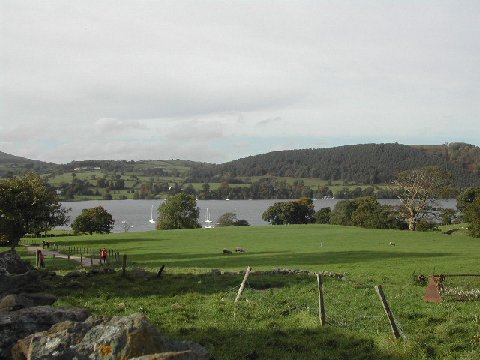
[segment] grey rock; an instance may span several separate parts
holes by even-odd
[[[31,270],[23,274],[12,274],[14,275],[6,274],[0,275],[0,296],[11,294],[17,294],[23,292],[39,292],[43,290],[42,286],[40,282],[40,272],[35,270]]]
[[[84,273],[85,272],[77,271],[74,271],[70,272],[66,274],[65,275],[66,278],[76,278],[81,277]]]
[[[31,307],[9,312],[0,312],[0,359],[10,359],[12,355],[10,351],[11,347],[19,340],[31,334],[49,329],[54,324],[68,320],[73,321],[84,321],[90,315],[89,311],[85,309],[73,308],[66,309],[49,306],[39,306],[35,307]]]
[[[164,338],[156,327],[154,327],[142,314],[135,314],[128,316],[116,316],[112,317],[92,316],[83,322],[70,321],[58,323],[48,330],[36,333],[18,341],[12,350],[13,359],[28,359],[32,360],[49,359],[57,360],[61,359],[96,360],[130,359],[151,354],[160,354],[165,359],[206,360],[208,353],[206,349],[197,344],[186,341],[176,341]],[[145,359],[154,359],[154,357],[148,357]],[[174,355],[178,357],[168,357]]]
[[[33,306],[34,302],[26,297],[21,295],[13,294],[9,294],[11,295],[4,296],[0,301],[0,311],[13,311]]]
[[[15,250],[8,250],[0,253],[0,269],[2,269],[2,273],[13,274],[23,274],[33,269],[29,262],[22,260],[21,259]]]
[[[54,295],[46,293],[23,293],[19,295],[21,295],[27,298],[32,301],[35,306],[44,305],[51,305],[55,303],[57,299],[58,298]]]

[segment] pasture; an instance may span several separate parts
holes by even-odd
[[[424,303],[423,298],[425,287],[414,282],[417,274],[448,273],[480,273],[480,240],[455,233],[449,236],[439,232],[419,233],[391,230],[374,230],[326,225],[297,225],[270,227],[239,227],[187,230],[161,231],[55,238],[63,246],[99,248],[105,246],[128,256],[129,267],[126,278],[117,273],[80,278],[82,289],[69,288],[68,281],[60,278],[52,285],[55,293],[61,297],[60,304],[86,307],[99,314],[117,315],[142,312],[170,337],[195,341],[205,346],[215,359],[466,359],[480,358],[480,302],[445,301],[438,304]],[[244,270],[250,265],[253,271],[268,271],[277,268],[345,273],[344,280],[325,278],[326,326],[320,327],[318,316],[318,291],[315,277],[307,274],[251,274],[239,303],[233,303],[244,275],[236,272]],[[393,340],[386,317],[374,289],[374,285],[382,285],[395,316],[407,338],[403,340]],[[146,269],[156,273],[161,265],[167,265],[161,277],[148,276],[134,268]],[[247,253],[222,254],[223,248],[232,250],[241,246]],[[221,275],[211,269],[234,272]]]

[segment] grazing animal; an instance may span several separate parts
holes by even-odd
[[[395,246],[395,243],[394,242],[390,242],[389,245],[394,246]]]
[[[228,249],[223,249],[223,254],[232,254],[232,251]]]
[[[236,247],[235,250],[235,252],[240,253],[244,253],[246,252],[245,249],[244,249],[240,247]]]

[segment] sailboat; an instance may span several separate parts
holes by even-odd
[[[151,209],[151,217],[149,221],[150,223],[155,224],[155,220],[153,218],[153,207],[154,207],[152,204]]]
[[[211,219],[210,221],[210,217],[209,210],[207,207],[206,211],[205,220],[205,224],[204,228],[213,228],[212,221]]]

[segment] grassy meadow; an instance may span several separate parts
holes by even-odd
[[[417,274],[448,273],[480,273],[480,240],[468,237],[458,232],[448,236],[440,232],[419,233],[391,230],[374,230],[326,225],[289,225],[291,226],[240,227],[61,237],[54,239],[65,247],[98,248],[105,246],[128,256],[129,270],[124,279],[120,272],[80,278],[73,280],[61,277],[53,280],[51,290],[60,297],[59,304],[87,307],[97,314],[119,315],[142,312],[165,333],[173,338],[193,340],[205,346],[215,359],[480,359],[480,301],[444,301],[438,304],[423,302],[425,287],[413,281]],[[243,275],[238,273],[218,274],[210,270],[237,271],[245,270],[248,265],[255,271],[279,268],[346,273],[344,280],[325,278],[326,326],[320,327],[318,316],[318,293],[315,275],[251,274],[239,303],[234,302]],[[382,285],[394,314],[406,336],[406,340],[393,340],[382,306],[374,289],[374,285]],[[63,260],[47,258],[47,268],[64,272],[76,266]],[[160,278],[134,269],[146,269],[156,273],[161,265],[166,265],[165,271]],[[472,278],[458,285],[480,288],[480,279]],[[241,246],[247,253],[221,254],[224,248],[233,250]]]

